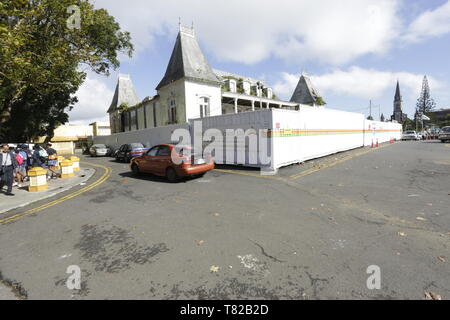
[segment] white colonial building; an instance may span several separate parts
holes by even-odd
[[[189,120],[225,114],[247,112],[262,109],[279,108],[297,110],[300,104],[315,105],[321,104],[322,100],[305,75],[302,76],[290,102],[278,99],[271,88],[262,81],[248,77],[218,70],[212,69],[201,50],[196,38],[194,29],[180,26],[179,32],[165,75],[156,88],[157,95],[153,97],[148,97],[141,101],[135,91],[129,75],[120,75],[109,111],[112,133],[125,132],[177,124],[187,123]]]

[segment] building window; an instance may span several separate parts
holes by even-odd
[[[144,128],[147,129],[147,104],[144,104],[144,110],[143,108],[144,116],[143,114],[144,118]]]
[[[157,122],[156,107],[156,102],[154,102],[153,105],[153,127],[157,127]]]
[[[138,112],[138,108],[136,108],[135,113],[135,120],[136,130],[139,130],[139,121]]]
[[[200,118],[209,117],[210,115],[210,99],[206,97],[201,97],[200,100],[200,106],[199,104],[200,110]]]
[[[170,99],[169,108],[169,124],[175,124],[177,123],[176,108],[176,100],[174,99]]]

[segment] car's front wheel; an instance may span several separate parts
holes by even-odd
[[[137,164],[133,164],[131,168],[132,169],[132,173],[137,176],[138,174],[139,176],[140,172],[139,168]]]
[[[178,178],[178,176],[176,172],[173,168],[172,169],[171,167],[166,170],[166,178],[171,182],[175,182]]]

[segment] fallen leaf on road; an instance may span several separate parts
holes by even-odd
[[[204,242],[204,240],[198,240],[197,242],[197,246],[198,244],[199,246],[203,244]]]
[[[217,217],[221,215],[218,213],[213,213],[213,216]]]
[[[425,299],[428,300],[442,300],[442,297],[438,294],[431,292],[425,292]]]
[[[427,219],[422,217],[417,217],[416,220],[421,221],[427,221]]]
[[[438,259],[443,262],[447,262],[446,261],[445,257],[441,256],[439,256]]]
[[[217,266],[211,266],[210,271],[214,273],[217,273],[219,271],[219,267]]]
[[[398,232],[398,235],[404,237],[406,236],[406,233],[402,232]]]

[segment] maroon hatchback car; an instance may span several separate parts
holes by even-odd
[[[192,148],[189,146],[177,146],[169,144],[153,146],[148,152],[141,156],[131,159],[131,169],[134,174],[144,173],[148,173],[160,176],[165,176],[171,182],[178,180],[179,178],[191,176],[202,176],[207,172],[215,168],[213,157],[208,156],[207,159],[195,157],[191,153]]]

